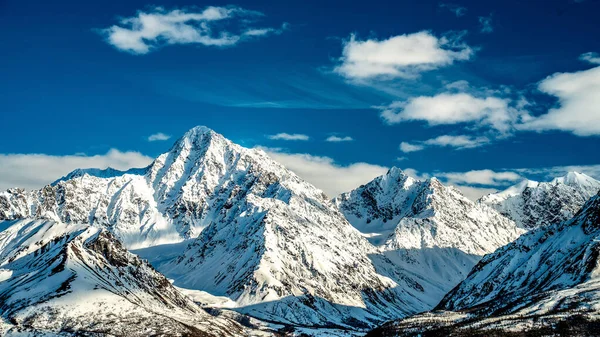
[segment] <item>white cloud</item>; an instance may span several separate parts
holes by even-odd
[[[451,185],[453,186],[460,190],[463,195],[469,199],[473,201],[476,201],[483,196],[492,193],[494,193],[498,192],[498,189],[492,188],[481,187],[477,187],[461,185]]]
[[[214,7],[210,6],[201,11],[189,11],[185,9],[178,9],[167,11],[161,7],[156,7],[147,12],[140,11],[133,17],[121,19],[119,23],[101,31],[105,36],[108,43],[120,50],[134,54],[145,54],[161,46],[179,44],[199,44],[207,46],[230,46],[250,38],[262,36],[272,33],[279,33],[286,28],[286,24],[280,29],[242,27],[255,18],[262,16],[262,13],[243,9],[238,7]],[[218,24],[225,22],[230,25],[237,17],[242,23],[235,33],[219,28]]]
[[[448,10],[456,15],[456,17],[460,17],[465,15],[467,11],[467,8],[456,4],[450,3],[440,3],[439,6],[440,8]]]
[[[580,54],[579,60],[580,60],[594,64],[600,64],[600,56],[598,53],[594,52],[588,52],[581,55]]]
[[[480,27],[480,32],[483,33],[490,33],[494,31],[494,29],[492,25],[492,16],[490,13],[490,15],[486,17],[481,16],[477,19],[479,19]]]
[[[370,39],[361,41],[357,39],[355,35],[351,35],[349,40],[344,42],[342,54],[339,60],[340,64],[335,68],[336,72],[349,79],[360,80],[379,77],[390,78],[414,78],[421,72],[451,65],[454,61],[469,60],[474,52],[471,48],[460,40],[461,36],[439,38],[426,31],[416,33],[394,36],[384,40]]]
[[[470,89],[470,85],[468,81],[464,80],[457,80],[459,81],[452,82],[445,85],[445,88],[449,90],[456,90],[459,92],[465,92]]]
[[[492,170],[473,170],[465,172],[436,172],[435,176],[441,179],[447,185],[456,187],[463,195],[471,200],[475,201],[484,195],[491,193],[497,192],[499,186],[502,190],[505,185],[514,183],[523,178],[518,173],[511,171],[496,172]],[[405,169],[408,175],[420,180],[429,178],[433,175],[426,173],[420,173],[413,169]]]
[[[523,178],[517,173],[508,171],[502,172],[497,172],[487,169],[483,170],[473,170],[466,172],[446,172],[438,174],[439,177],[443,177],[451,184],[467,184],[490,185],[495,186],[504,184],[508,182],[514,182]]]
[[[328,195],[332,197],[351,190],[370,181],[376,177],[385,174],[389,168],[386,167],[360,162],[347,165],[340,165],[335,163],[333,159],[326,157],[314,156],[309,154],[289,153],[282,152],[276,149],[262,148],[270,156],[275,160],[281,163],[299,176],[322,190]]]
[[[600,135],[600,84],[600,66],[591,69],[570,73],[557,73],[550,76],[540,82],[538,88],[544,93],[558,97],[559,106],[551,109],[545,114],[531,118],[517,127],[521,129],[538,131],[559,130],[571,132],[579,136],[595,136]]]
[[[283,133],[279,133],[274,135],[269,135],[266,137],[272,140],[289,140],[293,141],[297,140],[302,141],[307,141],[311,138],[309,136],[302,134],[293,134]]]
[[[340,137],[333,135],[331,136],[330,136],[325,140],[328,142],[345,142],[352,141],[355,140],[351,137],[350,136]]]
[[[431,178],[431,175],[427,173],[421,173],[415,169],[409,168],[405,168],[401,170],[409,176],[415,179],[423,181],[424,180]]]
[[[163,141],[167,140],[171,138],[171,136],[163,133],[162,132],[158,132],[160,133],[156,133],[151,135],[146,139],[150,142],[157,141]]]
[[[407,143],[408,142],[401,142],[401,145],[400,143],[399,148],[402,152],[407,153],[420,151],[424,149],[425,148],[423,145]]]
[[[412,121],[425,121],[430,125],[436,125],[466,123],[474,123],[481,126],[488,126],[502,132],[508,131],[519,112],[515,109],[510,107],[510,100],[491,96],[480,98],[468,93],[443,93],[433,96],[422,96],[410,98],[406,101],[396,101],[387,106],[379,107],[383,120],[390,124]]]
[[[451,147],[462,149],[473,148],[481,146],[489,143],[491,141],[486,137],[474,137],[462,135],[455,136],[451,135],[442,135],[435,138],[424,141],[423,143],[430,146]]]
[[[408,159],[408,158],[404,156],[399,156],[401,157],[397,157],[396,160],[397,161],[403,161]]]
[[[550,180],[556,177],[564,176],[567,172],[578,172],[583,173],[592,177],[596,179],[600,180],[600,164],[595,165],[571,165],[559,166],[536,168],[523,168],[513,170],[522,174],[531,175],[539,175],[543,176],[545,180]]]
[[[289,29],[289,23],[283,23],[280,29],[272,28],[250,28],[245,30],[242,35],[245,36],[263,36],[271,34],[275,34],[278,35],[282,33],[286,30]]]
[[[110,167],[120,170],[125,170],[131,168],[145,167],[151,163],[153,159],[138,152],[122,152],[116,149],[112,149],[105,154],[89,156],[83,155],[69,155],[61,156],[42,154],[0,154],[0,190],[4,190],[12,187],[20,187],[28,189],[38,189],[48,184],[78,168],[98,168],[103,169]]]
[[[423,141],[419,141],[411,143],[402,142],[399,147],[402,152],[407,153],[419,151],[431,146],[444,147],[451,147],[459,149],[465,149],[478,147],[489,143],[490,139],[486,137],[474,137],[463,135],[454,136],[452,135],[441,135],[441,136]]]

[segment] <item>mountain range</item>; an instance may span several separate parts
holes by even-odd
[[[507,217],[513,220],[523,229],[531,229],[568,220],[593,196],[600,190],[600,182],[582,173],[574,172],[569,172],[565,176],[556,178],[549,182],[540,182],[525,180],[501,192],[484,196],[478,201],[492,207]]]
[[[594,292],[595,240],[600,182],[574,171],[547,184],[525,181],[503,192],[486,196],[475,203],[435,178],[419,181],[395,167],[379,178],[332,199],[259,149],[248,149],[233,143],[207,127],[195,127],[179,138],[169,151],[157,157],[148,167],[121,171],[110,169],[78,169],[39,190],[10,189],[0,193],[0,330],[3,334],[32,333],[141,335],[256,336],[290,333],[314,335],[356,335],[390,320],[406,319],[382,326],[395,333],[425,315],[458,323],[464,310],[476,310],[479,321],[527,309],[527,315],[537,314],[541,308],[574,307],[566,298],[577,293],[576,303],[595,303],[585,294]],[[419,314],[436,308],[446,314]]]
[[[419,280],[427,280],[425,292],[432,298],[427,303],[433,307],[441,297],[467,276],[472,267],[485,255],[512,241],[524,232],[513,222],[486,205],[475,203],[466,198],[456,188],[444,186],[437,178],[420,181],[412,178],[397,168],[392,168],[384,175],[348,193],[343,194],[334,200],[340,210],[355,228],[359,229],[377,247],[378,251]]]
[[[446,295],[433,311],[421,314],[399,321],[388,323],[368,334],[374,336],[410,336],[424,333],[434,335],[480,335],[528,330],[533,335],[541,336],[560,335],[589,336],[597,335],[600,315],[600,193],[590,199],[572,219],[532,230],[515,241],[484,257],[472,270],[467,278]]]

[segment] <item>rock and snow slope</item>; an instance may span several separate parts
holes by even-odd
[[[550,311],[571,310],[578,306],[600,312],[600,267],[599,263],[600,243],[600,195],[590,199],[575,217],[565,222],[557,223],[531,231],[514,242],[485,257],[472,271],[465,281],[447,295],[437,308],[448,310],[460,310],[488,303],[482,311],[491,314],[518,311],[527,314],[543,314]]]
[[[416,280],[394,265],[382,255],[349,224],[320,190],[307,183],[259,150],[242,148],[206,127],[196,127],[187,132],[168,152],[159,156],[148,168],[122,172],[111,170],[79,170],[38,191],[15,189],[0,193],[0,219],[36,218],[71,224],[88,224],[107,229],[131,249],[149,247],[188,240],[194,242],[173,261],[164,261],[157,267],[180,286],[230,298],[238,311],[274,321],[303,325],[371,326],[381,321],[429,309],[436,303],[430,298],[423,299],[423,280]]]
[[[54,230],[46,231],[44,225],[53,228],[80,228],[61,232],[69,238],[61,244],[93,255],[98,253],[90,242],[103,238],[113,243],[111,233],[129,249],[145,248],[145,256],[162,251],[157,268],[190,294],[219,302],[214,304],[270,321],[311,327],[324,326],[347,328],[368,327],[384,321],[431,309],[454,286],[465,277],[470,269],[482,256],[515,239],[524,231],[492,208],[471,202],[454,189],[443,185],[438,180],[416,181],[394,168],[385,175],[335,200],[335,205],[318,189],[307,183],[259,150],[242,148],[206,127],[196,127],[187,132],[168,152],[161,155],[147,168],[123,172],[112,170],[77,170],[39,191],[10,190],[0,193],[0,219],[11,228],[38,228],[40,243],[55,239]],[[153,290],[136,285],[135,291],[115,290],[112,294],[133,304],[131,311],[141,314],[156,306]],[[63,290],[53,285],[58,276],[42,265],[31,266],[40,269],[35,275],[45,276],[52,286],[46,289],[50,302],[59,311],[74,314],[84,309],[67,310],[54,302],[54,294]],[[79,286],[78,280],[97,279],[99,284],[110,277],[100,273],[104,268],[70,269],[76,278],[72,286]],[[15,268],[0,269],[0,288],[16,280]],[[177,313],[196,309],[191,302],[179,308],[168,299],[162,305],[177,307]],[[26,308],[4,318],[26,321]],[[26,231],[5,229],[1,235],[26,236]],[[83,266],[89,258],[75,255],[68,261]],[[132,296],[140,292],[151,299],[141,305]],[[566,177],[559,185],[571,186],[573,179],[585,186],[580,179]],[[8,294],[2,301],[15,301],[13,307],[23,298]],[[181,331],[186,328],[173,321],[165,325]],[[132,280],[120,274],[117,287]],[[22,248],[3,248],[1,254],[17,252]],[[133,256],[127,255],[128,263],[138,263]],[[37,308],[35,295],[28,307]],[[182,295],[169,287],[175,299]]]
[[[0,219],[7,220],[25,218],[43,219],[67,223],[91,224],[107,228],[113,233],[129,248],[138,248],[159,244],[177,242],[182,240],[184,230],[160,211],[159,206],[154,197],[154,192],[144,175],[126,174],[108,178],[98,177],[86,173],[82,175],[76,174],[70,179],[60,181],[36,191],[26,191],[22,189],[11,189],[0,193]]]
[[[379,246],[379,250],[397,265],[408,271],[418,279],[428,280],[431,286],[425,290],[436,303],[444,294],[465,278],[470,270],[482,256],[516,239],[524,231],[517,228],[514,222],[506,218],[487,206],[474,203],[466,198],[456,189],[444,186],[440,181],[434,178],[423,181],[413,179],[397,168],[392,168],[384,175],[348,193],[344,194],[333,200],[349,221],[375,244]]]
[[[555,322],[577,315],[596,320],[600,318],[600,195],[596,195],[587,202],[575,217],[567,221],[537,228],[522,236],[514,242],[483,258],[464,281],[446,295],[436,309],[446,311],[419,315],[403,321],[388,324],[380,329],[378,334],[373,335],[393,336],[446,327],[459,331],[466,330],[498,328],[513,330],[539,329],[550,326],[555,327]]]
[[[178,259],[160,266],[160,270],[175,280],[176,285],[185,288],[202,290],[217,296],[225,296],[235,301],[238,311],[269,320],[293,324],[308,325],[369,326],[378,321],[419,311],[430,306],[419,299],[420,285],[407,276],[401,274],[383,257],[373,257],[377,251],[344,218],[334,207],[323,192],[307,183],[259,150],[240,147],[211,131],[195,129],[178,142],[173,155],[161,156],[149,172],[152,181],[158,182],[154,189],[167,199],[174,197],[172,189],[183,181],[184,196],[196,202],[181,203],[177,211],[197,216],[203,228],[200,235]],[[186,169],[183,177],[170,163],[174,160],[181,160]],[[170,167],[166,172],[161,167]]]
[[[230,320],[214,318],[206,313],[174,288],[165,277],[158,273],[148,264],[129,252],[106,230],[87,225],[58,223],[53,221],[24,219],[0,222],[0,305],[2,321],[0,331],[2,335],[20,332],[27,332],[35,334],[91,334],[95,333],[115,335],[144,336],[155,334],[198,336],[242,336],[245,330],[238,324]]]
[[[478,201],[494,208],[504,215],[515,221],[520,227],[528,230],[534,228],[568,220],[580,209],[582,205],[600,190],[600,182],[584,174],[575,172],[569,172],[565,176],[556,178],[549,182],[538,182],[525,180],[501,192],[484,196]]]

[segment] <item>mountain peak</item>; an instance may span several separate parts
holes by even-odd
[[[385,175],[378,177],[380,187],[384,190],[393,193],[399,188],[402,188],[408,185],[412,185],[415,181],[414,179],[410,177],[401,169],[396,167],[391,167]]]
[[[549,182],[537,182],[525,180],[501,192],[484,196],[479,201],[494,208],[504,215],[513,220],[522,228],[530,229],[566,220],[572,217],[586,201],[600,190],[600,182],[589,176],[578,172],[569,172],[564,176],[555,178]],[[540,213],[540,209],[546,210]]]
[[[393,166],[387,171],[386,176],[402,176],[406,175],[403,170],[395,166]]]
[[[539,183],[536,181],[524,179],[512,186],[511,186],[504,190],[499,192],[488,194],[482,197],[480,201],[484,203],[495,203],[500,202],[509,198],[520,194],[524,192],[528,188],[533,188],[537,187]]]
[[[213,140],[217,140],[221,142],[228,142],[225,138],[211,129],[205,126],[196,126],[189,130],[181,137],[177,140],[169,152],[181,150],[182,148],[193,149],[203,149],[207,148],[211,144]]]
[[[578,185],[583,186],[589,185],[590,183],[597,182],[595,179],[583,173],[573,171],[569,171],[567,174],[561,177],[558,177],[552,180],[552,183],[560,183],[572,186]]]
[[[190,129],[185,133],[183,137],[189,137],[190,135],[209,134],[216,134],[216,132],[210,128],[206,126],[202,125],[198,125]]]

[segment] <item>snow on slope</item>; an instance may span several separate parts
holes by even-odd
[[[38,218],[69,223],[84,223],[108,229],[129,248],[150,254],[159,250],[160,246],[182,248],[176,243],[199,238],[174,261],[169,261],[172,255],[162,252],[157,267],[180,287],[207,292],[215,298],[230,298],[219,302],[264,319],[299,325],[371,326],[382,321],[431,308],[436,303],[421,293],[426,280],[416,280],[392,264],[355,230],[333,206],[322,191],[307,183],[259,150],[242,148],[206,127],[196,127],[187,132],[168,152],[160,155],[147,169],[123,172],[95,170],[79,170],[38,191],[10,190],[0,193],[0,219]]]
[[[600,269],[598,265],[600,249],[600,196],[595,196],[585,204],[580,212],[572,220],[554,224],[531,231],[514,242],[485,257],[473,270],[467,279],[445,297],[438,307],[449,310],[461,310],[487,303],[485,312],[492,314],[499,312],[511,312],[515,310],[529,314],[542,313],[578,306],[582,306],[596,311],[600,310]]]
[[[196,128],[179,141],[171,153],[160,157],[149,173],[162,200],[171,200],[175,188],[185,191],[178,211],[196,209],[190,200],[203,204],[202,211],[197,214],[189,211],[186,216],[197,216],[199,225],[203,230],[200,235],[178,259],[158,267],[180,287],[201,290],[216,296],[224,296],[236,301],[236,310],[264,319],[299,325],[369,326],[381,321],[419,311],[430,306],[418,299],[421,286],[405,275],[396,277],[397,282],[385,275],[399,273],[383,256],[373,257],[378,252],[343,217],[332,205],[325,194],[268,157],[263,151],[240,147],[211,131]],[[188,169],[174,171],[174,162]],[[380,264],[384,270],[382,276],[376,269]]]
[[[143,336],[154,334],[204,336],[241,336],[246,334],[240,325],[232,321],[214,318],[203,311],[173,287],[166,278],[157,272],[148,264],[125,250],[117,240],[106,230],[79,224],[65,224],[51,221],[25,219],[0,222],[0,263],[4,276],[0,284],[0,311],[4,324],[0,324],[0,331],[3,335],[20,332],[43,333],[91,334],[95,333],[116,335]]]
[[[418,279],[428,280],[431,286],[426,291],[435,305],[444,294],[465,278],[470,270],[484,254],[490,253],[517,238],[523,231],[518,229],[514,223],[487,206],[474,203],[466,198],[456,189],[445,186],[435,178],[420,182],[408,176],[398,168],[392,168],[384,175],[348,193],[344,194],[333,200],[352,225],[361,231],[375,244],[379,246],[379,250],[395,264],[408,271]]]
[[[565,176],[556,178],[549,182],[537,182],[525,180],[501,192],[484,196],[478,201],[494,208],[504,215],[515,221],[521,228],[530,229],[563,221],[570,219],[590,197],[594,196],[600,189],[600,182],[584,174],[575,172],[569,172]]]
[[[72,180],[71,179],[88,175],[100,178],[112,178],[120,176],[127,174],[132,174],[141,175],[145,174],[147,168],[135,168],[124,171],[119,170],[109,167],[105,169],[90,168],[84,169],[80,168],[76,169],[65,176],[55,181],[50,185],[55,185],[62,181]]]
[[[467,278],[445,296],[434,312],[421,314],[385,325],[372,332],[369,336],[396,336],[414,334],[424,331],[443,331],[447,334],[451,331],[475,331],[480,334],[487,329],[500,329],[516,331],[556,328],[556,322],[582,315],[589,320],[600,320],[600,195],[596,195],[589,200],[575,217],[570,220],[534,229],[513,242],[484,257],[473,269]],[[558,335],[550,330],[541,335]],[[586,335],[593,331],[582,330]]]
[[[28,218],[45,219],[59,222],[92,224],[110,229],[128,248],[136,248],[181,241],[183,229],[159,211],[158,205],[154,198],[154,190],[148,185],[145,176],[129,174],[108,178],[97,177],[87,174],[67,180],[59,181],[54,185],[49,185],[40,190],[34,191],[26,191],[22,189],[10,189],[5,192],[0,192],[0,219],[12,220],[10,219]]]

